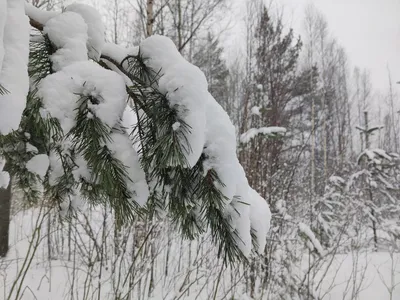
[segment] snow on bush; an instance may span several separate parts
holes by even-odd
[[[299,231],[305,235],[308,239],[311,243],[312,244],[307,244],[311,251],[312,250],[315,248],[318,253],[322,256],[324,255],[324,251],[319,241],[316,237],[314,233],[312,231],[309,226],[303,223],[299,223]]]

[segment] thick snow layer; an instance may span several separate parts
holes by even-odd
[[[76,76],[72,77],[68,70],[63,70],[50,75],[42,80],[38,88],[38,96],[42,99],[44,107],[42,111],[42,117],[50,117],[58,119],[62,128],[65,133],[69,132],[75,124],[75,118],[76,112],[75,110],[77,101],[80,97],[73,92],[81,90],[84,80]]]
[[[0,74],[0,84],[9,92],[4,95],[0,95],[0,134],[7,134],[19,127],[22,114],[26,104],[26,98],[29,88],[29,79],[27,69],[29,50],[29,37],[30,29],[28,17],[25,15],[24,4],[24,0],[8,0],[6,18],[4,30],[4,35],[1,40],[0,48],[4,47],[4,56],[1,67]],[[6,12],[2,11],[0,14],[4,18]],[[4,2],[1,8],[5,9]],[[0,32],[2,27],[0,24]]]
[[[129,49],[120,45],[117,45],[113,43],[105,43],[103,47],[102,54],[106,56],[110,57],[118,63],[121,63],[124,58],[126,58],[129,54]]]
[[[45,154],[38,154],[33,157],[26,163],[26,167],[28,171],[39,176],[42,180],[45,176],[49,167],[49,157]]]
[[[161,75],[157,88],[162,93],[166,95],[171,107],[177,110],[179,117],[190,126],[190,133],[187,137],[190,147],[186,154],[186,157],[190,167],[194,166],[203,152],[207,156],[203,166],[206,174],[211,169],[215,170],[223,184],[214,183],[226,198],[225,209],[225,216],[231,220],[232,229],[236,231],[238,235],[236,241],[244,255],[249,255],[252,247],[251,234],[252,215],[256,218],[254,223],[259,231],[257,238],[261,246],[266,244],[264,242],[269,224],[269,219],[259,216],[268,215],[268,210],[263,212],[251,214],[251,205],[260,209],[268,209],[267,204],[263,205],[259,202],[259,195],[250,189],[243,169],[238,160],[236,152],[236,136],[235,129],[227,114],[209,93],[207,84],[204,74],[196,67],[187,62],[180,54],[171,40],[161,36],[153,36],[143,41],[140,45],[140,51],[146,60],[145,64]],[[180,126],[174,123],[173,130],[179,130]]]
[[[166,37],[155,35],[144,40],[140,45],[140,51],[144,58],[148,58],[144,63],[156,72],[160,72],[161,77],[158,84],[158,88],[161,93],[165,94],[171,107],[176,109],[181,119],[191,127],[190,132],[186,137],[190,146],[190,150],[182,140],[182,144],[187,149],[185,154],[189,167],[193,167],[197,162],[203,150],[205,139],[205,102],[208,97],[207,84],[206,78],[200,69],[186,61],[181,55],[172,41]]]
[[[269,136],[272,136],[278,134],[282,134],[286,133],[286,129],[282,127],[276,127],[272,126],[270,127],[252,128],[247,131],[240,136],[240,142],[244,144],[248,143],[249,142],[258,135],[261,134]]]
[[[104,43],[104,32],[99,14],[93,8],[79,4],[74,4],[67,7],[65,12],[49,20],[45,25],[45,30],[51,41],[59,48],[53,57],[53,68],[56,72],[43,79],[38,88],[38,94],[41,98],[43,103],[43,116],[58,119],[65,135],[75,126],[77,113],[77,103],[81,97],[88,97],[88,118],[95,116],[111,129],[118,127],[126,107],[128,98],[124,78],[115,72],[103,68],[94,62],[88,61],[87,50],[90,58],[99,59]],[[144,172],[140,167],[137,154],[127,134],[113,132],[110,136],[111,140],[107,145],[114,157],[121,161],[127,168],[128,179],[126,184],[132,195],[133,200],[143,206],[149,197],[149,193]],[[57,178],[63,175],[63,169],[57,155],[53,152],[50,156],[50,164],[51,170],[49,178],[50,185],[56,184]],[[86,162],[82,157],[77,157],[76,166],[73,171],[73,176],[77,182],[81,177],[89,180],[91,175]],[[70,203],[66,201],[63,205],[69,207]]]
[[[87,42],[87,46],[89,58],[97,61],[100,57],[104,43],[104,35],[105,29],[103,23],[101,19],[101,15],[91,6],[79,3],[74,3],[67,6],[65,9],[66,12],[74,12],[80,15],[84,20],[87,25],[87,31],[88,37]]]
[[[9,173],[3,170],[5,164],[5,160],[4,159],[0,157],[0,190],[1,188],[6,189],[8,187],[10,179]]]
[[[312,231],[309,226],[303,223],[299,223],[299,231],[306,235],[309,240],[312,244],[311,247],[316,249],[318,253],[322,256],[324,255],[324,251],[319,241],[315,236],[315,235]]]
[[[65,7],[63,13],[55,12],[50,12],[39,9],[27,3],[25,5],[25,12],[30,17],[41,24],[45,24],[45,28],[48,27],[51,19],[66,20],[65,16],[59,17],[62,15],[67,15],[71,12],[75,13],[81,17],[86,26],[85,30],[76,31],[78,27],[82,28],[82,23],[80,19],[78,22],[67,22],[69,26],[66,26],[62,28],[54,29],[55,35],[64,40],[75,36],[77,40],[76,43],[78,43],[79,37],[84,34],[88,37],[85,40],[85,46],[87,43],[87,49],[86,54],[88,54],[90,59],[98,60],[100,57],[104,43],[104,35],[105,29],[101,19],[101,15],[93,7],[79,3],[74,3]],[[77,55],[82,55],[81,51],[74,49],[74,45],[69,44],[68,51],[71,51],[70,55],[78,51]],[[59,46],[65,48],[65,46]]]
[[[111,43],[106,43],[102,50],[102,61],[112,70],[123,76],[127,85],[131,85],[132,82],[114,63],[120,64],[127,56],[132,55],[137,55],[140,47],[133,47],[127,48]],[[128,70],[129,67],[127,62],[124,62],[123,67]],[[110,58],[114,62],[110,62]],[[107,60],[105,57],[109,58]]]
[[[130,55],[137,55],[139,51],[139,47],[133,47],[127,48],[120,45],[117,45],[113,43],[105,43],[103,47],[102,54],[113,59],[114,60],[118,63],[121,63],[123,59]],[[104,61],[107,62],[107,60]]]
[[[0,188],[6,189],[8,186],[10,181],[10,177],[8,172],[2,171],[0,171]]]
[[[254,194],[250,195],[250,190],[245,173],[237,158],[236,151],[236,140],[235,129],[227,114],[209,93],[206,109],[206,140],[204,152],[208,158],[205,163],[207,169],[213,169],[217,172],[219,179],[225,184],[222,186],[216,183],[216,185],[227,199],[226,211],[227,215],[231,217],[231,225],[233,229],[237,231],[238,235],[236,242],[244,255],[249,255],[252,247],[251,238],[251,217],[250,208],[254,201]],[[262,238],[260,231],[260,240]]]
[[[235,241],[244,256],[248,257],[250,255],[252,248],[251,226],[250,213],[250,205],[247,199],[243,201],[243,199],[236,198],[226,207],[226,211],[232,219],[231,222],[232,229],[236,231],[237,235],[238,236],[234,235]]]
[[[86,34],[88,36],[85,40],[85,44],[87,44],[87,51],[90,59],[98,60],[100,57],[104,43],[104,34],[105,30],[104,25],[101,19],[101,15],[92,7],[85,4],[78,3],[74,3],[65,7],[63,13],[44,11],[35,7],[30,4],[26,3],[25,8],[26,14],[34,20],[49,27],[48,22],[52,19],[57,19],[60,15],[64,15],[70,12],[75,13],[81,17],[86,25],[86,30],[78,32],[78,35]],[[81,26],[80,20],[78,23],[72,22],[69,23],[70,26],[64,27],[58,37],[66,39],[77,33],[76,30],[77,26]],[[75,52],[73,47],[68,47],[73,52]]]
[[[99,104],[90,104],[89,109],[92,113],[103,121],[103,123],[112,128],[120,119],[126,106],[126,101],[127,97],[125,83],[122,77],[114,72],[103,68],[91,61],[87,61],[73,64],[64,68],[60,71],[50,75],[43,79],[38,88],[38,94],[42,99],[45,111],[49,113],[50,116],[58,119],[65,134],[74,126],[75,121],[77,101],[82,95],[95,97]]]
[[[110,135],[112,140],[106,145],[110,150],[113,156],[120,161],[126,168],[129,180],[126,183],[127,186],[132,195],[133,200],[137,202],[141,206],[145,205],[149,196],[149,191],[146,180],[145,174],[140,165],[138,156],[127,134],[117,133],[119,132],[115,132]]]
[[[88,60],[86,44],[88,40],[88,27],[83,18],[79,14],[72,12],[65,12],[50,19],[45,25],[43,31],[45,33],[58,49],[51,57],[53,70],[58,71],[64,67],[76,62]]]
[[[258,253],[263,253],[266,243],[266,237],[270,227],[271,216],[271,212],[267,203],[265,199],[260,196],[254,189],[250,188],[250,196],[252,200],[250,205],[251,227],[254,231],[256,238],[258,246]]]
[[[211,168],[216,171],[224,186],[218,187],[230,203],[226,207],[227,213],[232,219],[232,226],[239,234],[239,238],[237,242],[243,254],[248,255],[251,250],[251,236],[250,231],[251,227],[256,231],[256,235],[259,246],[258,251],[262,251],[265,246],[266,237],[270,224],[270,213],[268,205],[262,197],[248,185],[247,179],[244,171],[238,160],[236,153],[236,140],[235,129],[227,114],[211,95],[207,98],[206,113],[206,140],[204,152],[208,158],[205,163],[206,170]]]
[[[25,2],[25,12],[29,17],[38,22],[41,24],[45,24],[48,20],[61,13],[58,12],[52,11],[46,11],[38,8],[27,2]]]
[[[246,190],[248,186],[244,171],[237,158],[236,151],[236,138],[235,129],[227,114],[219,104],[209,94],[207,98],[207,104],[206,113],[207,119],[206,136],[206,140],[204,152],[208,158],[206,164],[207,164],[207,168],[216,170],[221,180],[225,186],[221,186],[220,189],[230,202],[237,193],[238,184],[244,185]],[[248,198],[246,194],[244,198]]]

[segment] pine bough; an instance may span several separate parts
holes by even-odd
[[[172,41],[165,37],[155,36],[146,39],[137,47],[126,49],[114,44],[104,44],[104,27],[97,11],[87,5],[77,4],[68,5],[62,13],[41,11],[20,0],[1,1],[0,15],[0,156],[6,160],[9,172],[30,204],[44,198],[48,205],[58,205],[63,213],[77,207],[81,199],[90,204],[103,204],[111,206],[120,224],[131,221],[137,216],[148,214],[160,217],[165,212],[185,237],[193,238],[209,230],[225,261],[232,262],[246,257],[253,251],[263,252],[270,220],[270,213],[267,203],[249,186],[244,172],[237,158],[235,130],[226,113],[209,93],[204,74],[180,55]],[[2,171],[0,186],[7,186],[8,175]],[[135,121],[128,129],[124,119],[127,115]]]

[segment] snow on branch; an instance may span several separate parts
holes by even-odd
[[[394,159],[398,159],[396,154],[389,153],[382,149],[374,148],[376,149],[366,149],[361,152],[357,159],[358,164],[360,164],[363,158],[365,158],[371,163],[373,163],[377,165],[381,165],[382,164],[386,161],[386,163],[391,163]]]
[[[185,155],[188,163],[188,167],[192,167],[198,162],[201,155],[205,155],[206,158],[203,163],[205,175],[210,169],[215,171],[222,184],[214,183],[226,199],[225,208],[225,213],[231,221],[232,230],[237,231],[238,235],[236,241],[244,255],[249,255],[252,247],[251,236],[251,227],[257,232],[257,239],[260,246],[258,250],[262,251],[269,225],[269,208],[265,201],[253,190],[249,186],[243,169],[238,160],[236,152],[236,140],[235,129],[227,114],[207,90],[207,84],[204,74],[196,67],[192,65],[184,59],[170,39],[162,36],[152,36],[143,41],[139,47],[139,52],[143,55],[146,65],[160,75],[158,83],[158,88],[161,93],[165,94],[169,102],[170,107],[175,109],[182,120],[190,126],[190,132],[185,136],[185,140],[190,146],[190,151],[186,151]],[[259,214],[253,211],[260,209]],[[278,129],[274,131],[283,131]]]
[[[312,244],[307,244],[311,251],[312,250],[315,248],[319,255],[323,256],[325,253],[319,241],[316,237],[314,233],[312,231],[309,226],[303,223],[299,223],[299,231],[306,236],[306,237],[311,243]]]
[[[25,1],[21,1],[21,2],[25,2],[25,7],[24,7],[26,15],[29,16],[30,20],[31,26],[39,30],[43,30],[43,24],[44,24],[52,18],[61,13],[59,12],[42,10]]]
[[[284,135],[286,132],[286,128],[280,127],[275,127],[274,126],[270,127],[252,128],[240,136],[240,141],[243,145],[248,143],[257,136],[260,135],[271,136],[275,136]]]
[[[104,43],[104,27],[98,12],[87,5],[71,4],[60,13],[42,11],[22,1],[8,0],[7,5],[7,19],[0,49],[0,60],[3,68],[0,74],[0,84],[11,93],[0,96],[0,134],[6,134],[18,128],[29,88],[27,71],[29,44],[29,23],[25,13],[29,16],[31,25],[42,32],[43,49],[46,62],[43,66],[39,52],[35,68],[44,68],[38,79],[33,82],[28,100],[36,109],[26,113],[34,113],[47,135],[42,137],[45,145],[31,144],[36,150],[29,152],[25,170],[49,181],[50,198],[62,202],[59,206],[68,207],[64,201],[68,193],[94,200],[108,198],[113,208],[122,214],[127,213],[137,205],[144,206],[150,196],[160,201],[160,207],[169,209],[173,219],[181,221],[182,231],[192,238],[196,229],[205,232],[204,224],[215,231],[214,242],[220,243],[231,259],[238,248],[243,256],[248,256],[257,244],[257,252],[263,252],[271,217],[267,202],[249,186],[245,173],[238,159],[235,128],[227,114],[208,91],[207,81],[200,69],[186,61],[170,39],[162,36],[150,36],[136,48],[126,49],[116,45]],[[121,124],[128,99],[134,103],[137,123],[131,138]],[[286,133],[286,129],[279,127],[264,127],[250,130],[241,136],[240,141],[246,143],[259,134],[274,136]],[[3,124],[1,113],[14,115],[10,124]],[[8,54],[12,52],[20,54],[15,58]],[[25,129],[30,130],[30,123],[24,123]],[[46,154],[37,150],[46,147]],[[1,57],[2,45],[6,56]],[[140,145],[137,153],[133,144]],[[12,69],[4,68],[11,63]],[[10,34],[19,38],[10,39]]]
[[[1,156],[0,158],[0,189],[5,189],[8,187],[10,179],[9,173],[3,170],[5,165],[5,161]]]

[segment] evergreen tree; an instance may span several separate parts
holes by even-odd
[[[243,133],[252,128],[258,128],[266,126],[283,127],[292,132],[295,116],[294,107],[298,107],[298,99],[309,94],[310,89],[304,77],[309,73],[297,74],[298,60],[302,44],[300,39],[295,37],[292,29],[286,31],[281,19],[276,20],[271,17],[266,7],[264,7],[257,24],[254,36],[254,56],[248,59],[253,64],[247,88],[243,97],[249,97],[244,109],[248,111],[244,120]],[[249,177],[250,184],[258,187],[261,193],[271,205],[283,197],[283,192],[287,187],[290,170],[283,169],[283,150],[286,139],[260,139],[248,144],[241,154],[241,160],[244,164]],[[294,165],[289,163],[288,168]]]
[[[208,83],[208,87],[209,91],[220,104],[227,110],[227,105],[228,92],[227,81],[229,74],[226,64],[222,57],[223,52],[223,48],[219,46],[219,41],[213,36],[211,32],[208,32],[207,37],[205,41],[200,43],[197,51],[194,55],[193,59],[193,63],[201,69],[204,73],[207,79]]]
[[[245,83],[246,89],[243,96],[245,100],[244,107],[240,157],[249,177],[249,182],[258,189],[271,206],[273,214],[271,232],[266,251],[261,264],[254,260],[250,269],[250,280],[249,284],[250,296],[255,298],[257,290],[257,273],[261,277],[259,288],[271,294],[274,299],[288,297],[302,299],[313,299],[304,288],[299,275],[304,271],[296,269],[302,258],[298,252],[294,250],[294,244],[305,241],[306,245],[311,243],[305,234],[299,234],[300,217],[296,214],[291,215],[290,208],[300,210],[300,203],[288,197],[289,190],[293,189],[293,177],[299,163],[298,149],[303,146],[298,144],[300,122],[308,112],[307,100],[314,91],[316,72],[314,68],[298,73],[299,56],[302,45],[300,38],[296,38],[292,29],[286,30],[282,20],[272,18],[267,8],[263,7],[259,14],[253,38],[249,39],[252,45],[251,56],[247,58],[252,70],[247,74]],[[319,255],[316,250],[315,257]]]

